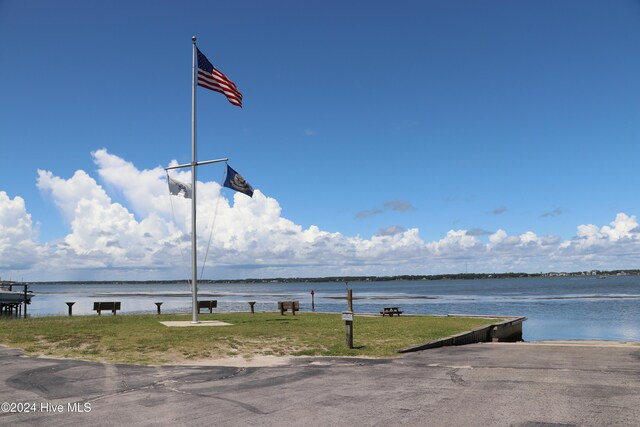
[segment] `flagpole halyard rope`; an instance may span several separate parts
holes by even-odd
[[[177,222],[175,216],[174,207],[172,201],[171,194],[172,196],[170,187],[168,187],[170,206],[171,206],[171,210],[172,220],[175,227],[177,228]],[[180,242],[178,242],[178,248],[180,252],[180,259],[185,262],[185,254],[183,250],[182,249]],[[169,176],[168,171],[165,171],[167,176],[167,182],[169,182]],[[189,277],[189,274],[187,274],[186,277]],[[187,282],[189,282],[189,279],[187,279]]]
[[[200,280],[202,280],[205,267],[211,243],[214,226],[217,215],[219,205],[222,194],[222,183],[224,180],[224,178],[221,179],[220,187],[213,216],[210,227],[210,233],[207,246],[205,253],[203,262],[200,276]],[[225,173],[223,172],[223,178]]]

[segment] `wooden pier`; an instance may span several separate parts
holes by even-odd
[[[14,282],[0,281],[0,315],[4,315],[20,317],[27,317],[27,305],[30,304],[33,293],[28,290],[28,285],[24,284],[18,284]],[[23,290],[17,290],[13,288],[23,287]]]

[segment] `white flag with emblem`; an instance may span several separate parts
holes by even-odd
[[[168,176],[168,180],[169,190],[171,195],[175,195],[182,196],[186,198],[192,198],[192,189],[190,184],[186,184],[176,180]]]

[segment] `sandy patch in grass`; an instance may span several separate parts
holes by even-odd
[[[214,320],[207,320],[203,321],[199,321],[198,323],[193,323],[190,321],[165,321],[160,323],[168,327],[196,327],[219,326],[231,326],[232,324],[225,322]]]
[[[170,363],[174,365],[211,366],[240,367],[270,367],[281,366],[289,364],[294,357],[292,356],[287,356],[255,355],[248,359],[242,356],[236,356],[224,358],[215,358],[184,361],[179,363]]]

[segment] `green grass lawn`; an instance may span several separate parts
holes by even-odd
[[[249,359],[257,355],[294,356],[347,356],[394,357],[400,349],[428,342],[496,322],[496,319],[416,316],[388,317],[354,316],[354,349],[347,349],[345,343],[345,327],[340,314],[298,313],[294,316],[290,314],[283,316],[278,313],[241,313],[201,314],[199,320],[218,320],[231,323],[231,326],[169,328],[158,322],[172,320],[190,321],[192,317],[185,315],[125,315],[38,317],[23,319],[0,318],[0,344],[22,349],[29,355],[41,355],[116,363],[144,364],[148,365],[178,363],[207,359],[241,356]]]

